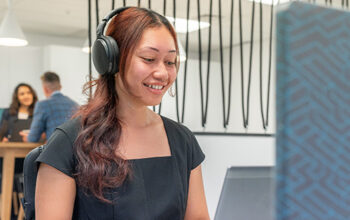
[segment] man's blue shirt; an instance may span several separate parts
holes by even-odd
[[[48,140],[55,128],[62,124],[70,118],[78,108],[78,104],[72,100],[68,97],[57,91],[55,91],[47,100],[38,101],[35,106],[34,110],[33,119],[28,137],[28,142],[38,142],[43,132],[47,133],[46,134],[46,139]]]

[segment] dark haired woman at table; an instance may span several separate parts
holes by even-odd
[[[38,99],[36,93],[33,88],[29,85],[25,83],[19,83],[15,88],[12,97],[12,101],[9,108],[4,110],[1,121],[0,126],[0,140],[5,141],[11,141],[13,136],[21,138],[20,134],[16,134],[12,133],[16,130],[17,125],[21,126],[22,130],[25,130],[30,128],[30,123],[32,119],[34,107]],[[16,140],[16,137],[14,141],[21,141],[21,139]],[[29,126],[24,126],[28,124]]]
[[[15,88],[12,97],[12,101],[9,108],[4,110],[1,120],[0,127],[0,140],[4,142],[12,141],[13,142],[22,142],[22,138],[19,134],[20,131],[29,130],[32,119],[34,107],[38,99],[36,93],[33,88],[29,85],[25,83],[19,83]],[[16,159],[16,173],[22,172],[23,168],[23,159]]]

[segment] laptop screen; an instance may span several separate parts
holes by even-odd
[[[31,126],[32,119],[21,120],[20,119],[13,121],[13,126],[11,126],[12,128],[10,132],[9,142],[22,142],[22,136],[20,136],[19,132],[23,130],[30,129],[30,124]]]
[[[234,220],[239,219],[260,220],[272,220],[274,215],[274,196],[275,198],[274,189],[274,171],[273,167],[232,167],[227,169],[225,178],[215,216],[215,220]]]

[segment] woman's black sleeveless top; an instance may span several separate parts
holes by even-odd
[[[73,219],[86,220],[177,220],[184,219],[186,209],[188,194],[190,172],[202,162],[205,157],[198,144],[193,134],[185,127],[167,118],[162,117],[168,140],[171,152],[171,156],[165,157],[158,157],[129,160],[132,167],[132,178],[128,178],[121,186],[106,191],[105,196],[114,202],[111,204],[106,203],[99,200],[78,186],[76,196],[73,217]],[[69,176],[73,177],[77,163],[73,147],[74,141],[80,128],[80,120],[74,119],[57,128],[48,142],[44,150],[38,158],[37,162],[45,163],[59,170]]]

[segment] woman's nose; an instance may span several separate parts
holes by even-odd
[[[154,78],[155,78],[162,81],[163,82],[167,81],[169,76],[168,73],[168,69],[167,71],[166,64],[164,63],[160,63],[155,70],[153,74]]]

